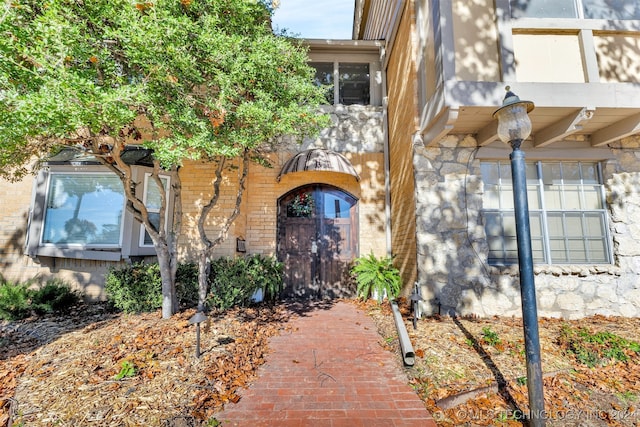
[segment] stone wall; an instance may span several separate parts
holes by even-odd
[[[302,141],[296,141],[290,137],[284,137],[279,141],[278,152],[285,152],[294,153],[311,148],[325,148],[342,153],[382,153],[384,149],[383,116],[382,107],[375,106],[355,105],[346,106],[341,104],[333,106],[325,105],[320,107],[320,112],[329,115],[331,123],[329,127],[321,131],[316,138],[306,138]]]
[[[476,141],[471,137],[449,136],[434,147],[414,146],[414,165],[417,185],[416,196],[419,278],[426,313],[522,316],[517,266],[499,268],[487,265],[488,250],[481,211],[483,186],[480,177],[479,160],[475,159]],[[573,319],[596,314],[628,316],[640,316],[640,225],[637,221],[640,215],[640,138],[631,138],[610,146],[613,159],[603,161],[603,169],[614,261],[612,265],[535,265],[534,270],[539,316]]]

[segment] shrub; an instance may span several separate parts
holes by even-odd
[[[33,309],[36,313],[41,314],[62,311],[77,303],[80,299],[80,294],[72,290],[68,284],[59,279],[51,279],[46,282],[44,286],[32,293],[31,304]]]
[[[211,262],[209,279],[210,283],[210,291],[207,300],[207,304],[220,310],[225,310],[238,305],[243,306],[248,304],[251,297],[258,287],[250,280],[250,276],[247,274],[247,264],[246,259],[241,257],[237,258],[222,257]]]
[[[105,291],[109,300],[113,303],[115,307],[127,313],[154,311],[162,306],[162,302],[161,279],[159,266],[157,263],[147,264],[141,262],[117,268],[111,268],[107,275],[105,283]]]
[[[232,307],[248,305],[257,289],[262,288],[265,294],[265,300],[274,301],[282,289],[282,277],[283,265],[274,258],[257,254],[244,257],[232,258],[225,257],[214,260],[211,264],[210,277],[210,291],[207,301],[209,306],[222,310],[226,310]]]
[[[178,265],[176,276],[176,291],[178,300],[183,307],[192,307],[197,305],[198,301],[198,266],[193,263],[182,263]]]
[[[359,298],[366,299],[375,295],[380,303],[385,296],[391,300],[398,296],[401,286],[401,280],[399,270],[393,266],[393,259],[389,257],[376,258],[372,252],[367,256],[359,257],[354,261],[354,265],[351,269],[351,273],[355,276],[355,280],[357,284],[357,294]]]
[[[283,273],[284,265],[272,256],[265,256],[257,254],[248,257],[247,260],[248,267],[247,272],[248,273],[256,288],[262,288],[264,293],[264,300],[270,302],[275,302],[281,291],[283,286]]]
[[[142,262],[110,269],[105,282],[105,289],[108,299],[117,308],[127,313],[153,311],[162,307],[162,285],[159,265],[155,263],[145,263]],[[197,304],[198,298],[198,276],[197,265],[190,263],[178,264],[176,275],[176,296],[181,305],[187,307]]]
[[[31,311],[30,302],[32,291],[29,289],[30,283],[12,283],[0,278],[0,318],[6,320],[17,320],[25,318],[29,316]]]

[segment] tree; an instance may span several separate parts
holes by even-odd
[[[327,119],[316,114],[318,104],[323,102],[322,91],[313,84],[313,71],[307,64],[306,50],[289,39],[273,35],[270,26],[271,6],[264,0],[11,0],[6,0],[0,16],[0,175],[10,179],[19,179],[29,172],[29,165],[33,158],[42,158],[62,146],[71,147],[96,158],[122,180],[128,208],[137,220],[143,223],[154,244],[162,276],[163,304],[162,314],[165,319],[176,311],[175,276],[177,265],[177,243],[181,214],[179,169],[185,159],[211,161],[217,166],[212,199],[203,207],[198,227],[203,245],[200,258],[201,309],[207,283],[202,283],[212,249],[226,237],[226,232],[238,213],[248,166],[252,161],[268,165],[260,150],[281,135],[303,136],[314,134]],[[141,197],[137,195],[131,167],[121,156],[127,147],[141,145],[153,150],[153,179],[162,198],[159,224],[153,224]],[[209,240],[202,225],[217,201],[221,179],[228,160],[241,159],[242,171],[236,209],[230,214],[216,239]],[[173,223],[165,230],[168,201],[160,174],[170,175],[176,209]]]

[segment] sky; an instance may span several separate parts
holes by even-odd
[[[273,19],[274,29],[286,29],[289,35],[310,39],[352,39],[352,33],[354,6],[355,0],[325,0],[321,2],[310,0],[280,0],[280,6],[275,12]]]

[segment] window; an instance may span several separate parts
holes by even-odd
[[[576,0],[511,0],[512,16],[515,18],[527,17],[538,18],[578,18],[578,12]]]
[[[42,230],[41,244],[72,245],[82,245],[90,247],[118,247],[121,243],[123,209],[124,211],[124,193],[122,183],[115,175],[106,173],[92,173],[88,174],[70,173],[51,173],[46,198],[46,208]]]
[[[126,199],[120,179],[104,167],[89,163],[73,165],[67,163],[50,165],[41,170],[36,179],[26,246],[27,255],[34,257],[39,256],[116,261],[133,256],[153,256],[155,252],[150,238],[143,226],[134,219],[132,213],[126,209]],[[133,178],[135,182],[144,182],[144,187],[139,185],[140,196],[148,208],[152,222],[158,223],[160,210],[160,194],[157,187],[150,178],[149,168],[138,166],[132,166]],[[162,178],[169,195],[169,177]],[[169,203],[167,217],[168,224],[172,207]]]
[[[316,69],[315,81],[317,85],[326,87],[326,95],[327,101],[331,104],[335,104],[335,99],[339,99],[338,103],[345,105],[352,105],[356,104],[365,105],[370,105],[370,68],[369,63],[319,62],[313,62],[309,64]],[[338,86],[335,86],[336,76],[337,74]]]
[[[288,197],[286,205],[286,217],[291,218],[313,218],[319,216],[325,219],[341,219],[350,218],[352,206],[356,203],[355,199],[338,190],[325,189],[319,192],[317,188],[306,187],[296,192]]]
[[[640,20],[640,3],[636,0],[620,0],[616,1],[604,0],[511,0],[512,17],[517,18],[527,17],[536,18],[575,18],[598,19],[621,20]]]
[[[343,63],[339,63],[339,83],[340,87],[339,94],[340,103],[346,105],[360,104],[364,105],[368,105],[370,101],[369,94],[370,89],[369,84],[369,64]]]
[[[317,86],[321,86],[325,88],[325,96],[329,104],[334,104],[334,63],[330,62],[326,63],[321,63],[316,63],[310,64],[315,68],[316,72],[315,77],[315,83]]]
[[[611,263],[610,240],[608,232],[601,171],[598,163],[582,162],[536,162],[527,164],[527,185],[533,258],[535,263],[558,264],[592,264]],[[483,213],[489,249],[489,264],[517,264],[517,247],[510,162],[481,162],[482,179],[484,184]]]
[[[145,177],[143,202],[145,205],[149,214],[149,221],[158,228],[160,219],[160,210],[162,202],[161,197],[160,190],[156,184],[151,178],[151,174],[146,172]],[[140,236],[140,246],[154,246],[150,236],[146,231],[144,226],[142,226]],[[165,189],[165,195],[168,206],[170,183],[170,178],[162,176],[160,178]],[[165,230],[168,224],[168,214],[165,218]]]
[[[326,192],[324,195],[324,213],[323,217],[332,219],[345,218],[350,218],[350,210],[355,201],[352,199],[347,197],[343,194],[332,192]]]

